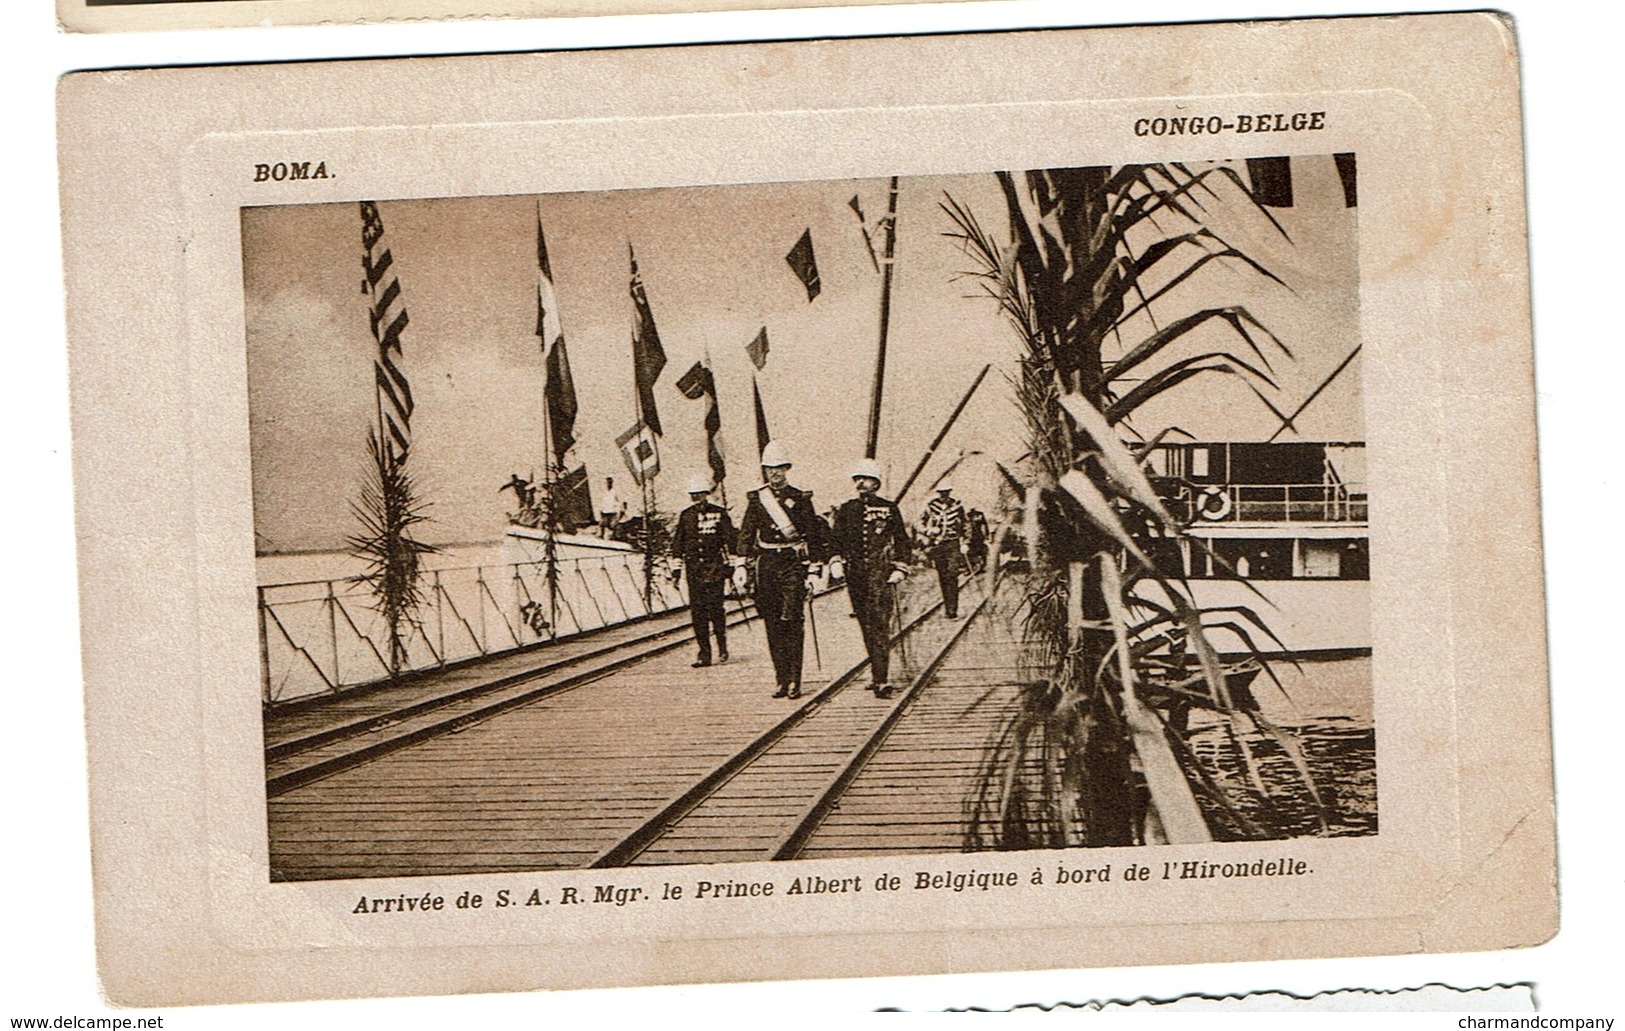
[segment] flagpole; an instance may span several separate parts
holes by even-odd
[[[639,482],[643,516],[642,532],[643,540],[643,560],[642,564],[643,580],[643,599],[646,611],[651,611],[653,564],[651,520],[650,485],[645,464],[635,478]],[[635,426],[649,433],[650,445],[654,447],[655,436],[647,421],[643,407],[641,383],[637,363],[637,335],[640,330],[639,313],[634,304],[633,319],[633,358]],[[632,254],[632,247],[629,241],[629,259]]]
[[[970,387],[960,400],[894,498],[894,502],[900,502],[911,486],[923,470],[992,367],[990,362],[978,373]]]
[[[545,387],[547,372],[545,359],[546,349],[544,343],[544,389],[542,402],[544,450],[544,488],[545,508],[542,514],[545,523],[544,538],[544,557],[549,605],[549,628],[557,626],[558,579],[556,529],[557,519],[556,479],[553,466],[551,422],[551,409]]]
[[[715,407],[719,414],[720,422],[720,400],[716,386],[714,371],[712,367],[709,352],[708,334],[703,345],[703,353],[707,372],[710,377],[711,391],[710,403]],[[717,483],[721,504],[724,510],[728,510],[728,503],[724,476]],[[709,462],[709,450],[713,442],[708,438],[707,445],[707,459]]]
[[[886,225],[885,248],[882,272],[883,277],[879,321],[879,338],[865,454],[867,458],[876,458],[886,357],[893,276],[897,201],[899,178],[893,175],[890,179]]]
[[[557,516],[556,481],[553,464],[552,408],[548,395],[551,376],[549,346],[543,321],[539,318],[537,327],[540,339],[544,378],[542,401],[544,457],[544,488],[545,508],[542,514],[545,523],[544,542],[545,581],[547,585],[549,607],[548,620],[550,632],[556,632],[558,600],[558,564],[556,533]],[[536,216],[538,240],[538,278],[550,275],[541,265],[542,247],[542,231],[540,198],[536,197]]]

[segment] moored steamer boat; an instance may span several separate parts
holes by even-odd
[[[1189,522],[1185,538],[1160,541],[1156,561],[1184,574],[1197,605],[1205,609],[1244,606],[1261,612],[1280,643],[1253,638],[1262,652],[1369,654],[1370,650],[1369,531],[1364,442],[1194,442],[1159,445],[1148,457],[1158,488],[1175,514]],[[1215,644],[1226,652],[1248,652],[1246,644],[1227,631],[1215,630]]]

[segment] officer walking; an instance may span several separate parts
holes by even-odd
[[[740,531],[740,553],[755,564],[755,602],[764,625],[778,685],[773,697],[799,698],[801,694],[805,608],[809,590],[828,557],[828,526],[816,512],[811,494],[788,484],[791,461],[785,448],[775,440],[764,447],[761,458],[765,484],[750,493]]]
[[[726,510],[708,501],[713,486],[707,476],[700,474],[691,478],[688,487],[692,504],[679,515],[672,543],[672,553],[679,563],[673,574],[673,583],[677,582],[686,570],[691,619],[698,648],[698,658],[692,665],[696,668],[711,666],[713,661],[711,637],[715,637],[717,663],[728,662],[724,592],[730,569],[729,555],[734,551],[734,528]]]
[[[832,572],[839,576],[844,571],[854,612],[858,618],[871,669],[872,689],[879,698],[890,698],[894,690],[889,681],[889,655],[895,587],[906,575],[910,545],[901,513],[895,503],[878,495],[881,479],[879,464],[869,458],[856,463],[851,474],[858,495],[842,504],[835,512],[834,550],[839,557],[831,562]]]
[[[952,483],[946,479],[938,483],[935,496],[928,502],[921,519],[921,537],[938,575],[945,618],[958,619],[959,570],[968,549],[966,512],[962,503],[952,496]]]

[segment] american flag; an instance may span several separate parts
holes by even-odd
[[[410,419],[413,409],[411,390],[402,367],[401,335],[410,320],[400,297],[400,286],[392,267],[393,261],[389,248],[383,244],[384,228],[376,202],[364,201],[360,203],[362,226],[364,281],[363,288],[369,298],[369,315],[371,330],[378,346],[375,368],[380,429],[390,453],[397,462],[405,460],[410,444]]]

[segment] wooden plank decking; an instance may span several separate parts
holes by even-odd
[[[790,712],[792,703],[771,697],[773,680],[761,628],[753,623],[730,634],[733,662],[694,671],[687,648],[666,652],[583,688],[559,694],[277,796],[268,802],[272,876],[282,880],[567,868],[582,866],[694,780]],[[823,672],[818,674],[808,641],[807,682],[826,681],[862,660],[861,640],[842,593],[817,600]]]

